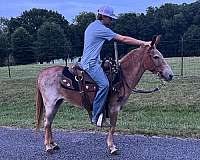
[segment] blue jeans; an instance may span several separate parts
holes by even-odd
[[[89,68],[85,70],[91,77],[96,83],[98,86],[99,87],[93,103],[92,121],[92,122],[96,123],[98,119],[100,114],[103,113],[104,109],[104,105],[108,94],[109,88],[109,82],[106,75],[105,74],[103,70],[100,65],[101,64],[89,64]]]

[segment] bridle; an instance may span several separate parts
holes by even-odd
[[[162,65],[156,65],[153,59],[153,57],[151,53],[150,54],[152,48],[150,47],[147,52],[147,55],[148,53],[150,57],[154,67],[151,71],[150,69],[151,72],[159,77],[160,83],[157,87],[151,89],[143,90],[145,89],[141,89],[135,88],[130,90],[132,90],[132,93],[151,93],[155,92],[160,91],[160,90],[164,85],[165,87],[165,81],[161,78],[161,74],[160,73],[156,68],[160,67]],[[130,88],[128,85],[128,84],[126,85]]]

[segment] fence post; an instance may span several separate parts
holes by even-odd
[[[9,61],[10,57],[10,52],[8,48],[7,57],[7,64],[8,66],[9,78],[11,78],[10,63],[10,59]]]
[[[183,36],[181,39],[181,76],[183,76],[183,69],[184,65],[183,67],[184,59],[183,46]]]

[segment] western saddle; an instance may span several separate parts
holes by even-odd
[[[82,104],[85,109],[90,113],[92,110],[92,103],[89,98],[88,93],[91,92],[95,92],[95,95],[98,89],[98,87],[92,78],[83,70],[77,65],[76,64],[71,67],[67,67],[67,66],[64,67],[62,76],[61,81],[61,86],[66,89],[72,90],[80,92],[82,99]],[[112,58],[105,58],[101,64],[104,71],[109,81],[109,93],[108,97],[113,94],[118,92],[119,88],[120,86],[121,88],[122,80],[122,73],[120,68]],[[108,102],[109,104],[108,98],[107,98],[105,106],[106,112],[106,116],[109,117],[108,112]]]

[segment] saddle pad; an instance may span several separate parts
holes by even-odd
[[[66,66],[65,66],[62,73],[61,82],[62,87],[66,88],[67,89],[73,90],[80,91],[79,88],[79,86],[78,81],[75,80],[75,76],[70,72],[68,67]]]
[[[66,89],[74,90],[76,91],[80,91],[80,87],[78,82],[75,78],[74,74],[71,73],[69,69],[69,67],[65,66],[62,73],[61,82],[60,82],[62,87]],[[84,81],[85,86],[84,84],[82,87],[84,87],[84,91],[89,92],[96,92],[98,90],[98,86],[95,85],[94,81],[87,77],[87,74],[84,79],[85,80],[81,81],[80,84],[81,82],[81,86],[83,82]]]

